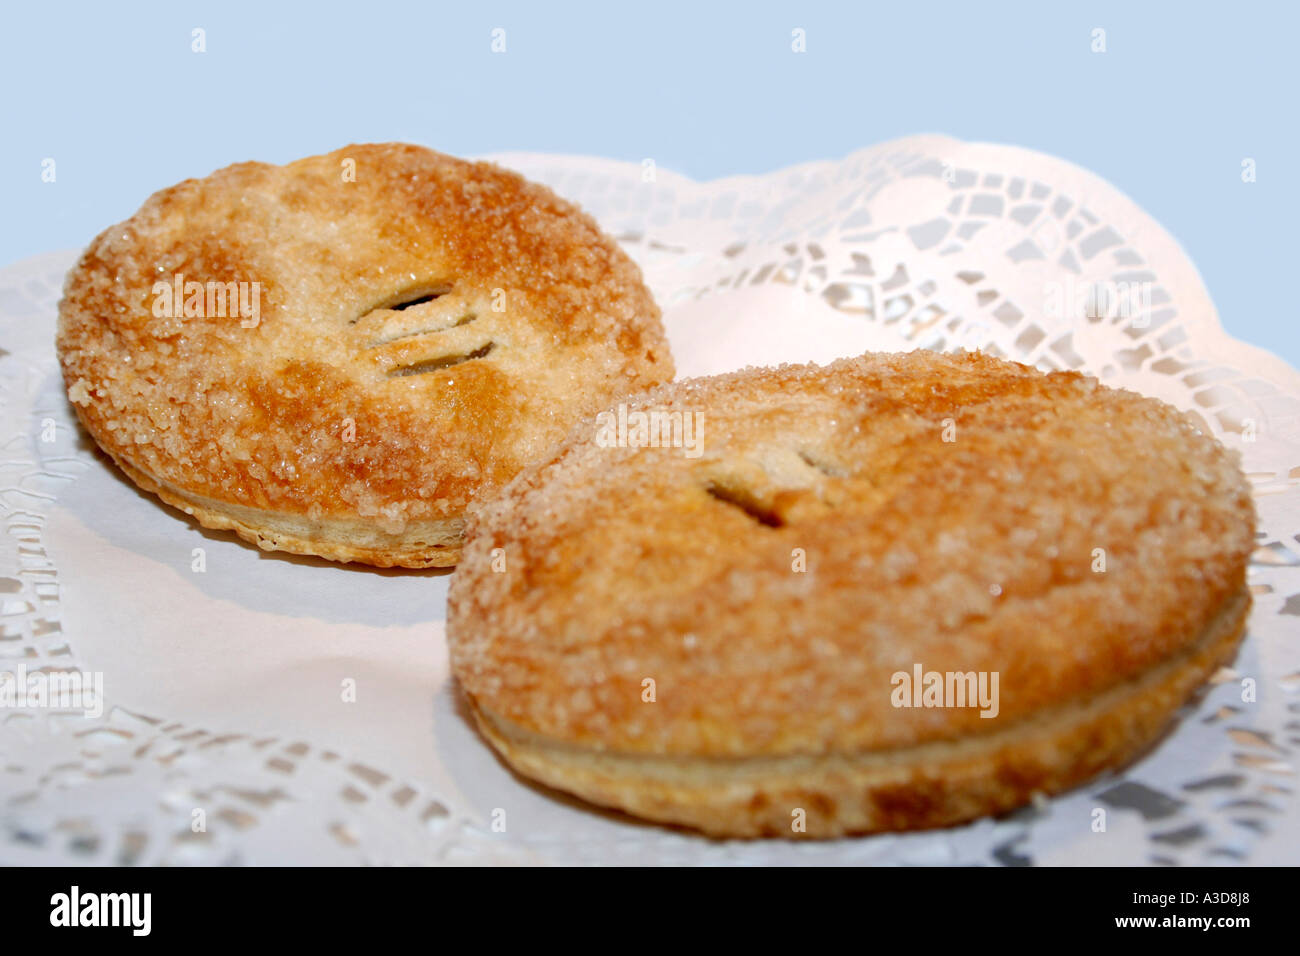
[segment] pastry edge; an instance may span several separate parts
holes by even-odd
[[[1013,809],[1040,795],[1059,793],[1133,759],[1159,738],[1177,711],[1221,666],[1232,660],[1243,636],[1252,601],[1244,582],[1186,651],[1087,702],[1072,702],[992,734],[931,743],[907,750],[857,755],[836,754],[729,761],[601,753],[555,742],[501,720],[468,699],[478,727],[506,763],[525,776],[588,801],[655,822],[692,828],[714,837],[828,838],[881,831],[944,827]],[[805,810],[806,832],[792,830],[793,809]]]
[[[356,562],[382,568],[397,567],[415,569],[452,567],[460,561],[463,549],[463,520],[411,521],[405,534],[391,536],[393,544],[384,546],[349,541],[338,532],[355,529],[355,537],[376,535],[373,523],[360,518],[353,522],[311,520],[304,517],[288,516],[288,520],[276,521],[274,516],[246,506],[230,505],[207,498],[188,494],[181,489],[161,482],[118,457],[110,454],[116,466],[140,488],[195,519],[205,528],[221,531],[233,531],[242,539],[264,550],[319,557],[343,563]],[[302,532],[307,526],[336,532],[331,536],[308,535]],[[404,545],[403,539],[419,541],[417,546]],[[260,523],[252,524],[248,519],[256,514]]]

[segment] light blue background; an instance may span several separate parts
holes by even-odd
[[[0,264],[52,249],[82,246],[102,228],[129,215],[152,190],[239,160],[285,161],[355,141],[405,139],[462,155],[511,150],[587,153],[658,164],[700,178],[770,170],[799,161],[836,157],[889,138],[923,131],[1023,145],[1067,158],[1102,175],[1140,203],[1182,243],[1200,269],[1229,331],[1300,364],[1300,335],[1289,283],[1297,268],[1300,179],[1296,176],[1299,4],[1091,3],[816,4],[606,3],[592,5],[352,2],[291,8],[273,3],[80,4],[9,1],[0,15],[0,216]],[[492,28],[506,28],[508,53],[490,53]],[[191,53],[191,28],[207,30],[207,53]],[[791,29],[807,30],[807,54],[791,53]],[[1107,53],[1089,52],[1094,27],[1106,29]],[[1241,182],[1242,158],[1256,159],[1258,182]],[[57,183],[41,183],[41,160],[57,161]]]

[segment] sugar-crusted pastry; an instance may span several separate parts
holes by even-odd
[[[720,836],[817,836],[947,825],[1018,806],[1037,792],[1055,793],[1131,758],[1156,739],[1179,706],[1237,649],[1250,603],[1244,574],[1253,539],[1254,505],[1234,456],[1172,407],[1071,373],[1047,373],[987,357],[920,352],[869,355],[824,366],[788,366],[675,383],[589,421],[545,461],[527,469],[471,519],[470,545],[452,583],[447,628],[453,667],[484,735],[514,769],[540,782],[631,814]]]
[[[263,547],[383,566],[454,565],[460,553],[466,505],[498,487],[567,432],[576,419],[623,393],[671,380],[673,368],[656,307],[635,264],[586,215],[548,190],[489,163],[467,162],[412,145],[355,145],[280,167],[246,162],[156,193],[131,219],[100,234],[68,276],[60,309],[58,348],[69,396],[88,432],[134,482],[213,528],[230,529]]]

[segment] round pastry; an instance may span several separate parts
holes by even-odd
[[[1046,373],[990,357],[921,352],[867,355],[826,366],[788,366],[678,382],[597,416],[473,515],[465,558],[451,584],[447,630],[453,667],[483,734],[517,772],[595,803],[719,836],[817,836],[941,826],[1013,808],[1037,794],[1058,792],[1138,754],[1218,666],[1233,659],[1251,601],[1244,578],[1255,522],[1249,488],[1231,453],[1176,409],[1074,373]]]
[[[658,312],[636,266],[586,215],[545,188],[489,163],[461,161],[414,145],[358,145],[281,166],[245,162],[155,193],[133,217],[98,236],[66,279],[57,343],[68,393],[85,428],[133,481],[212,528],[232,530],[263,547],[381,566],[445,566],[459,560],[467,505],[496,489],[568,432],[575,421],[621,394],[671,380],[674,371]]]

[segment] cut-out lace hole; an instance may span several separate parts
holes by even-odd
[[[390,377],[396,377],[429,373],[484,357],[493,350],[495,343],[489,342],[479,348],[469,352],[446,355],[391,369],[388,373]]]

